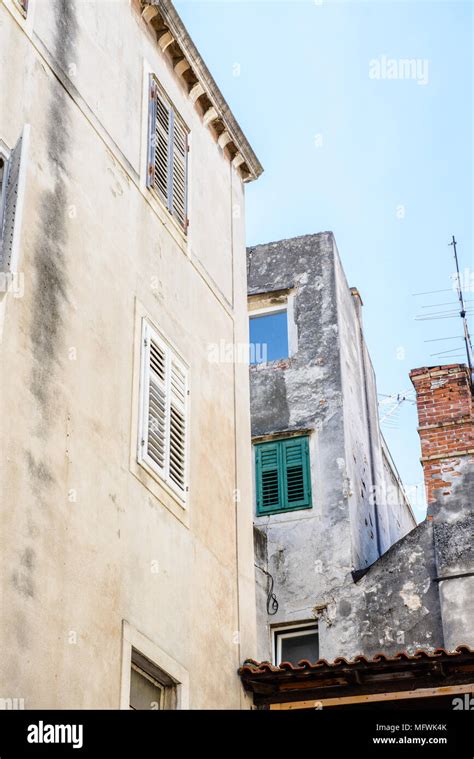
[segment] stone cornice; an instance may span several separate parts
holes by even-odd
[[[203,122],[213,133],[216,140],[234,166],[239,171],[243,181],[253,181],[264,171],[262,167],[198,51],[170,0],[140,0],[143,18],[154,30],[158,44],[163,53],[169,57],[176,74],[183,82],[192,101],[199,108]]]

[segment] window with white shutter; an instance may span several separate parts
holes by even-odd
[[[178,224],[186,231],[188,226],[187,207],[188,157],[189,145],[187,128],[171,103],[160,88],[154,75],[150,75],[149,89],[148,152],[147,185],[156,192]]]
[[[187,408],[188,404],[187,373],[186,367],[167,343],[151,326],[148,322],[144,321],[142,336],[142,369],[139,460],[157,474],[184,500],[186,495]]]
[[[16,4],[22,15],[26,18],[28,10],[28,0],[15,0]]]
[[[25,126],[22,134],[9,156],[8,161],[3,158],[1,185],[0,236],[0,271],[5,272],[16,271],[20,238],[22,199],[26,169],[26,154],[29,131],[29,127]]]

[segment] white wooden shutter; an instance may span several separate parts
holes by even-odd
[[[188,143],[187,132],[174,113],[173,116],[173,128],[172,181],[171,212],[182,227],[186,229],[187,225],[187,165]]]
[[[187,385],[186,370],[174,356],[170,356],[170,430],[169,453],[169,478],[184,495],[186,483],[186,415]]]
[[[184,499],[186,490],[186,447],[187,405],[187,370],[168,345],[148,323],[144,320],[143,339],[140,457],[151,469],[157,473]]]
[[[149,185],[157,191],[168,207],[170,203],[171,173],[171,141],[172,115],[170,106],[160,92],[154,76],[150,74],[149,128],[149,143],[147,180]]]
[[[155,180],[155,159],[156,137],[156,126],[157,86],[153,75],[149,75],[148,114],[148,142],[147,165],[147,186],[153,188]]]
[[[167,417],[167,407],[166,398],[167,394],[166,383],[166,349],[156,338],[149,329],[146,343],[148,368],[148,386],[146,432],[146,454],[161,473],[165,474],[166,454],[166,442],[168,422]]]
[[[0,246],[0,270],[4,272],[15,271],[17,265],[21,224],[22,198],[24,190],[26,167],[26,157],[29,132],[29,126],[25,125],[21,136],[11,152],[6,169],[5,186],[1,223]]]
[[[170,190],[170,165],[171,161],[170,154],[171,141],[170,137],[171,127],[171,110],[168,104],[157,90],[156,107],[156,128],[155,133],[156,137],[155,160],[155,186],[169,206]]]
[[[149,98],[147,185],[155,190],[164,202],[167,208],[183,229],[186,230],[188,225],[187,212],[188,154],[188,132],[173,107],[161,91],[154,75],[150,75]]]

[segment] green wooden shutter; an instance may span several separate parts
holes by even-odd
[[[281,441],[282,476],[284,492],[284,508],[302,508],[311,504],[311,490],[308,437],[296,438]]]
[[[256,455],[256,483],[257,515],[308,508],[312,507],[311,490],[311,478],[309,452],[309,443],[307,437],[296,437],[288,439],[259,444],[255,447]]]
[[[279,465],[279,445],[276,441],[275,443],[267,443],[258,445],[256,449],[256,473],[257,495],[257,513],[263,513],[281,508],[281,469]]]

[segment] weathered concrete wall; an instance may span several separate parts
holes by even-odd
[[[437,571],[439,578],[449,578],[439,582],[439,587],[444,635],[447,648],[452,649],[461,644],[474,645],[474,510],[472,508],[465,516],[457,518],[451,522],[434,522],[434,531]],[[469,472],[471,489],[474,487],[474,472]]]
[[[344,583],[327,593],[318,595],[318,606],[323,607],[317,616],[322,645],[321,655],[329,661],[341,655],[349,659],[360,654],[372,656],[380,652],[394,654],[402,650],[412,653],[420,648],[431,650],[444,645],[444,639],[436,574],[435,554],[432,523],[426,520],[396,543],[366,571],[362,578],[355,582],[350,574],[346,575]]]
[[[413,653],[418,648],[432,650],[443,645],[443,634],[441,622],[438,587],[435,581],[436,573],[432,523],[425,521],[396,543],[374,564],[357,584],[357,592],[361,594],[358,601],[358,619],[360,626],[360,639],[363,651],[373,655],[379,651],[394,653],[403,650]]]
[[[399,539],[400,535],[404,535],[412,529],[416,521],[406,495],[403,484],[397,470],[385,441],[382,436],[382,456],[384,473],[385,495],[385,500],[387,508],[391,515],[388,525],[389,533],[389,541],[391,545]]]
[[[5,295],[0,376],[1,433],[0,586],[1,696],[23,696],[27,708],[118,708],[120,701],[122,620],[126,620],[188,672],[190,708],[237,708],[245,702],[236,672],[241,660],[256,653],[247,367],[208,360],[209,346],[248,340],[245,269],[243,182],[214,141],[135,7],[127,2],[31,2],[26,23],[17,18],[13,6],[0,4],[0,138],[11,147],[27,121],[31,127],[19,266],[26,280],[23,298]],[[136,464],[140,331],[140,315],[146,314],[178,349],[190,367],[190,485],[188,510]],[[146,120],[145,60],[157,75],[191,130],[190,225],[187,241],[145,186]]]
[[[275,581],[275,592],[279,605],[278,613],[273,616],[266,615],[264,576],[257,586],[259,622],[259,657],[267,659],[271,654],[270,625],[315,619],[315,606],[330,606],[339,596],[339,588],[354,586],[351,570],[369,566],[378,557],[373,492],[384,492],[385,481],[377,413],[375,381],[364,342],[357,308],[344,276],[332,233],[326,232],[257,246],[248,250],[248,289],[251,302],[267,292],[277,298],[286,290],[292,299],[296,338],[296,347],[288,359],[252,366],[250,371],[252,434],[255,439],[278,433],[307,432],[310,436],[313,509],[256,517],[257,540],[256,563],[263,562]],[[405,503],[395,515],[381,498],[385,509],[381,523],[383,549],[416,524]],[[331,651],[340,651],[344,626],[321,625],[321,652],[324,657]],[[370,466],[370,442],[373,446],[374,470]],[[364,371],[362,353],[369,370]]]
[[[352,295],[348,287],[338,254],[336,258],[337,278],[338,321],[340,334],[339,344],[343,395],[344,443],[344,458],[348,483],[348,500],[351,528],[352,560],[355,570],[367,566],[374,561],[379,554],[376,511],[371,496],[374,491],[376,473],[370,465],[374,455],[371,451],[371,430],[368,404],[367,373],[364,364],[365,358],[364,347],[358,310],[360,301],[358,296]]]
[[[255,247],[248,251],[248,278],[249,294],[294,289],[294,313],[297,335],[297,352],[290,358],[282,361],[251,367],[252,436],[277,432],[310,431],[313,509],[256,518],[256,525],[267,548],[266,565],[275,582],[275,592],[279,605],[278,613],[270,618],[260,615],[259,627],[265,631],[265,636],[260,635],[259,657],[270,658],[270,636],[267,624],[311,619],[313,607],[323,589],[340,583],[344,574],[350,570],[350,538],[345,494],[344,447],[340,366],[337,344],[338,338],[334,274],[334,251],[331,232]],[[265,609],[265,601],[259,601],[259,610]]]
[[[362,301],[357,290],[348,287],[338,253],[336,257],[338,312],[338,319],[340,334],[341,372],[342,378],[346,468],[350,485],[349,506],[350,510],[353,554],[353,565],[357,570],[370,565],[396,541],[414,527],[416,522],[390,458],[383,453],[384,443],[380,432],[376,378],[364,337],[362,319]]]

